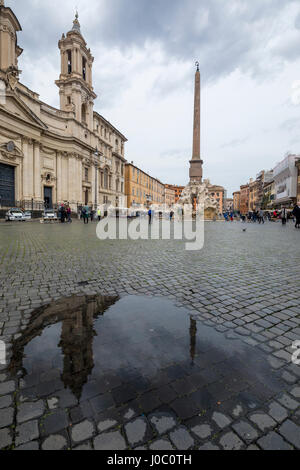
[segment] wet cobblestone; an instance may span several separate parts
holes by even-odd
[[[98,241],[95,234],[96,225],[85,226],[76,222],[71,225],[0,224],[0,340],[5,341],[9,360],[12,343],[28,323],[34,310],[58,299],[76,294],[135,295],[167,298],[184,307],[201,323],[213,327],[232,342],[240,341],[257,352],[257,364],[243,376],[240,372],[248,366],[241,359],[238,374],[232,374],[232,359],[204,351],[201,357],[195,357],[193,373],[186,373],[188,365],[176,364],[156,378],[156,389],[150,389],[148,371],[138,388],[127,380],[116,382],[113,374],[100,392],[89,383],[84,391],[86,395],[80,403],[67,391],[62,389],[56,367],[30,380],[17,376],[11,377],[5,366],[0,366],[0,448],[32,449],[65,448],[121,449],[137,447],[156,449],[182,448],[207,449],[300,449],[299,404],[300,365],[291,364],[292,342],[300,339],[299,274],[299,232],[290,225],[283,227],[279,224],[249,225],[245,234],[239,224],[207,223],[205,248],[199,252],[187,252],[180,241]],[[273,379],[266,383],[261,365],[265,356]],[[144,422],[143,430],[138,424]]]

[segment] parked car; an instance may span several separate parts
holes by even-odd
[[[23,216],[25,220],[31,220],[32,216],[31,212],[29,211],[25,211],[24,213],[23,211]]]
[[[5,216],[5,220],[8,222],[9,221],[21,221],[21,222],[25,220],[24,217],[23,213],[20,209],[16,208],[12,208],[8,210]]]
[[[52,209],[46,209],[44,212],[43,217],[45,221],[50,220],[56,220],[57,222],[57,216],[56,212]]]

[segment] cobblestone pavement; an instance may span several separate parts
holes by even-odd
[[[300,365],[291,363],[292,343],[300,338],[299,280],[300,276],[300,232],[290,224],[285,228],[276,223],[247,225],[247,231],[243,232],[241,223],[206,223],[205,248],[198,252],[188,252],[181,241],[99,241],[95,235],[96,224],[85,226],[76,221],[71,225],[44,225],[37,223],[0,225],[0,340],[5,341],[9,360],[13,345],[27,328],[34,310],[64,297],[78,294],[120,296],[134,295],[163,297],[188,310],[197,323],[223,336],[229,346],[237,341],[251,352],[251,360],[240,359],[226,352],[219,354],[213,349],[196,354],[194,369],[177,364],[161,372],[155,383],[147,381],[147,366],[139,390],[129,391],[128,378],[122,383],[111,378],[103,389],[88,386],[79,405],[70,391],[62,386],[56,371],[50,369],[31,377],[29,382],[22,370],[12,375],[4,365],[0,366],[0,449],[149,449],[157,450],[180,449],[300,449]]]

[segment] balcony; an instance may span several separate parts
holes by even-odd
[[[91,188],[92,185],[90,181],[88,181],[85,179],[83,179],[82,184],[82,186],[87,188]]]

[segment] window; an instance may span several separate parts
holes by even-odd
[[[82,75],[84,80],[86,80],[86,60],[83,56],[82,61]]]
[[[68,74],[71,74],[72,72],[72,54],[71,50],[68,50],[67,53],[67,59],[68,63],[67,61],[68,69]]]
[[[107,167],[104,171],[104,189],[108,189],[108,170]]]
[[[121,186],[121,193],[125,192],[124,191],[124,184],[122,181]]]
[[[84,104],[82,104],[82,114],[81,118],[83,123],[86,123],[86,116],[87,118],[86,113],[86,105]]]
[[[68,96],[67,99],[67,104],[70,105],[71,103],[71,96]]]
[[[85,168],[85,182],[88,182],[89,176],[89,172],[88,168]]]

